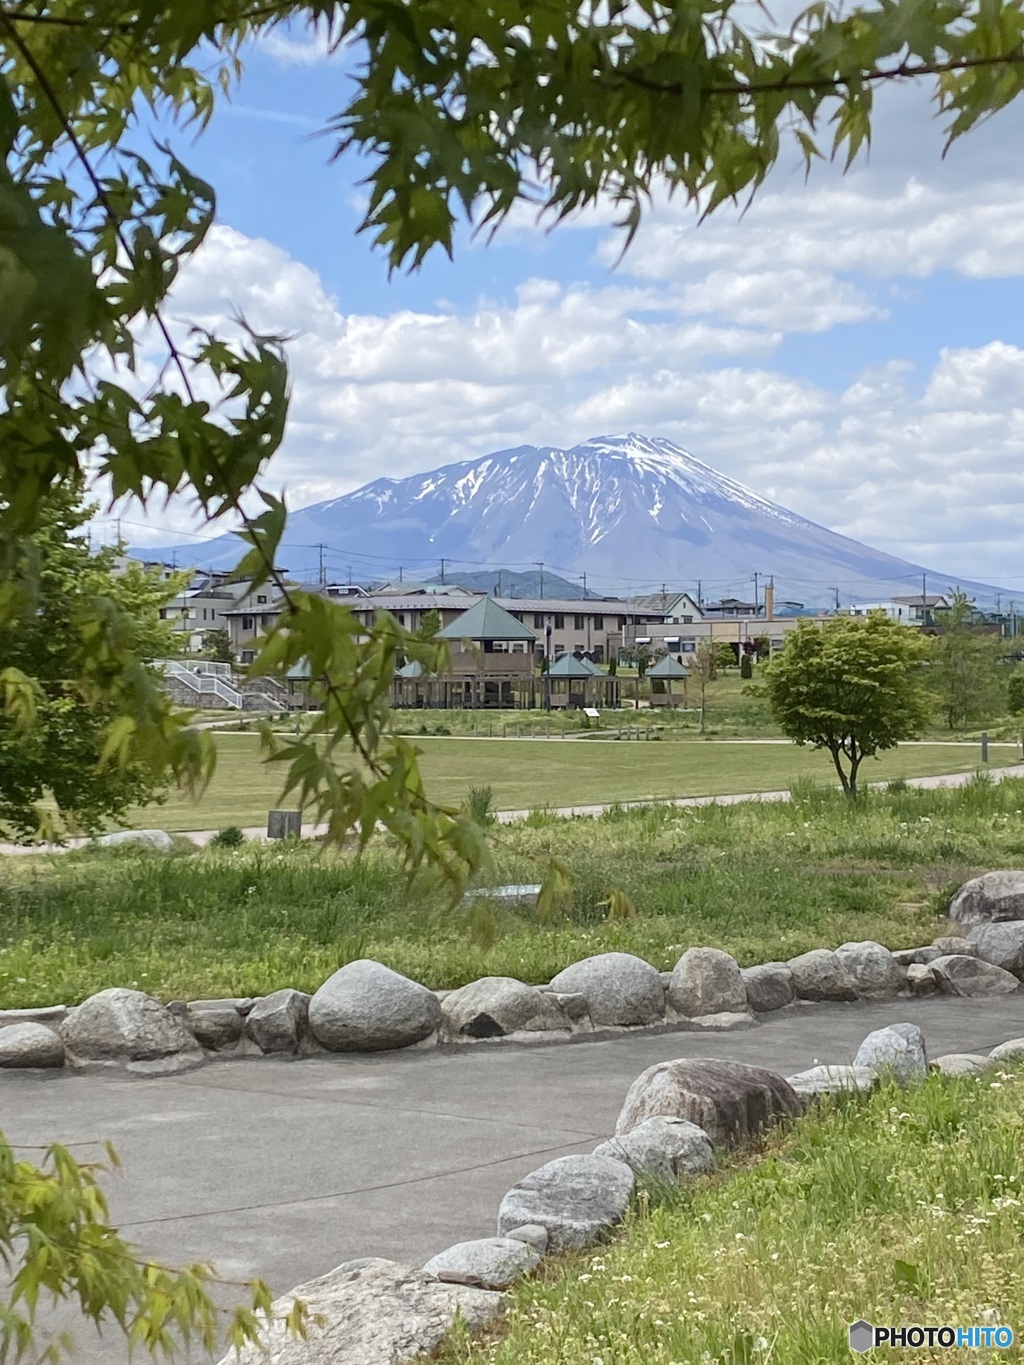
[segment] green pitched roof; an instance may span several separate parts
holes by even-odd
[[[489,596],[478,600],[451,623],[438,632],[437,638],[452,640],[469,639],[476,641],[534,641],[536,637],[532,630],[519,621]]]
[[[684,664],[679,662],[678,658],[672,654],[668,654],[654,665],[647,669],[646,676],[661,678],[688,678],[690,669]]]
[[[596,676],[605,676],[600,668],[584,657],[578,659],[571,654],[566,654],[550,665],[547,676],[554,678],[562,678],[579,679]]]
[[[417,660],[410,660],[395,671],[395,678],[414,679],[425,676],[425,670],[421,661]]]

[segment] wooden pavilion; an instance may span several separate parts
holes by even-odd
[[[608,675],[584,655],[566,654],[550,665],[547,674],[547,682],[550,689],[550,705],[552,709],[582,709],[586,707],[600,707],[613,708],[619,705],[620,684],[618,678]]]
[[[689,669],[676,655],[668,654],[647,670],[646,676],[651,680],[651,707],[660,706],[664,707],[685,706],[686,700],[686,682],[689,676]],[[681,683],[680,694],[676,693],[674,689],[677,683]]]

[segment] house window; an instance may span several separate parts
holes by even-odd
[[[258,595],[256,599],[257,604],[266,604],[268,600],[266,595]]]
[[[682,618],[682,624],[693,624],[693,615],[684,615]]]
[[[242,631],[250,631],[254,629],[254,618],[251,616],[242,616]]]
[[[594,647],[593,652],[593,662],[600,664],[604,662],[604,647],[599,645]]]
[[[159,611],[159,619],[166,620],[168,616],[168,610],[165,608],[161,608]]]
[[[274,616],[271,614],[263,614],[261,617],[261,626],[264,628],[270,628],[274,623]]]
[[[585,627],[585,621],[584,616],[580,614],[576,614],[574,617],[574,630],[583,630]]]
[[[604,627],[603,615],[598,614],[593,617],[593,628],[596,630],[602,630]]]
[[[618,616],[618,628],[621,630],[625,629],[627,624],[627,618],[624,616]]]
[[[255,655],[255,651],[251,650],[243,650],[241,653],[241,664],[249,664],[253,662]]]
[[[554,629],[564,629],[565,621],[564,615],[560,614],[554,614]]]
[[[396,613],[395,618],[398,624],[404,627],[406,623],[404,613]]]
[[[535,613],[533,619],[533,624],[534,628],[542,628],[544,625],[544,617],[542,613]]]

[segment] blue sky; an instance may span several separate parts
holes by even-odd
[[[797,512],[894,553],[970,578],[1024,585],[1017,547],[1024,494],[1024,218],[1019,209],[1023,115],[1011,108],[940,159],[941,137],[924,90],[901,89],[880,100],[872,157],[845,180],[829,167],[806,182],[794,156],[786,157],[746,217],[726,209],[700,228],[680,205],[658,204],[618,269],[619,240],[601,214],[548,234],[523,213],[488,246],[463,234],[453,263],[436,254],[416,276],[392,276],[366,237],[358,236],[361,165],[353,158],[331,163],[332,140],[315,134],[343,104],[348,83],[342,64],[300,33],[249,50],[242,84],[197,142],[179,138],[179,154],[217,189],[219,227],[180,280],[174,302],[179,316],[221,326],[236,308],[259,327],[290,332],[294,395],[290,435],[268,474],[296,505],[339,494],[385,473],[397,477],[520,443],[568,445],[601,432],[636,430],[673,439],[693,454]],[[153,540],[167,541],[166,527],[195,529],[184,509],[154,514]]]

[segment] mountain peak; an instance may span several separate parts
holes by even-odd
[[[291,513],[282,558],[300,576],[315,569],[319,541],[344,565],[351,559],[363,577],[432,576],[443,558],[453,581],[459,570],[545,568],[573,580],[586,576],[589,589],[605,594],[646,592],[663,584],[692,589],[700,582],[705,598],[752,595],[756,578],[774,577],[777,599],[816,605],[833,602],[837,586],[842,600],[877,600],[917,588],[923,571],[943,590],[955,577],[907,562],[837,534],[767,500],[665,438],[631,431],[592,437],[569,448],[522,445],[401,479],[381,478],[343,496]],[[236,561],[240,552],[236,538],[222,537],[204,547],[202,564]],[[981,584],[961,583],[983,601],[994,596],[996,590]]]

